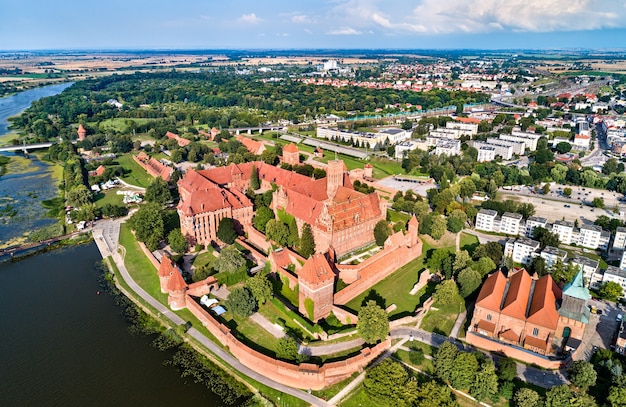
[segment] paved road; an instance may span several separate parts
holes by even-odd
[[[311,356],[320,356],[325,355],[332,354],[355,348],[364,344],[364,339],[358,338],[353,340],[332,344],[316,346],[302,346],[298,349],[300,354],[307,354]]]
[[[303,391],[289,387],[267,378],[243,365],[235,358],[192,327],[186,332],[192,337],[204,345],[211,352],[221,359],[228,365],[239,372],[257,381],[274,389],[298,398],[314,406],[327,407],[331,406],[327,402]],[[183,319],[155,299],[142,289],[131,277],[126,268],[123,260],[119,253],[111,253],[101,239],[101,241],[95,240],[104,257],[111,255],[117,266],[123,278],[132,290],[159,312],[177,325],[187,323]]]

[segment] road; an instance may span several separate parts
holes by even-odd
[[[192,327],[186,333],[205,346],[212,353],[222,360],[228,365],[239,372],[267,386],[284,393],[298,398],[314,406],[327,407],[331,405],[327,402],[303,391],[289,387],[267,378],[243,365],[235,358]],[[120,254],[116,252],[112,253],[104,242],[104,240],[96,239],[95,240],[104,258],[111,255],[117,266],[122,277],[132,290],[161,314],[178,326],[187,322],[155,299],[146,292],[132,279],[125,266],[124,261]],[[121,220],[117,220],[113,222],[121,222]]]

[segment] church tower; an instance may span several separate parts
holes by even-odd
[[[343,186],[344,162],[335,158],[336,159],[328,162],[326,180],[327,178],[327,192],[328,198],[332,200],[336,193],[339,186]]]

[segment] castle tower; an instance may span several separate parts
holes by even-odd
[[[339,186],[343,186],[343,182],[344,164],[341,160],[336,159],[328,162],[326,181],[327,179],[327,194],[329,199],[333,199]]]
[[[297,146],[293,143],[289,144],[283,148],[283,162],[287,164],[293,165],[297,165],[300,163],[299,156],[299,150]]]
[[[168,304],[172,310],[178,310],[186,308],[186,301],[185,297],[188,287],[179,271],[177,269],[173,269],[170,274],[170,277],[166,288],[169,294],[168,297]]]
[[[368,163],[364,166],[364,170],[363,174],[364,178],[372,178],[373,176],[373,166],[369,163]]]
[[[564,342],[570,345],[570,338],[582,340],[586,326],[589,322],[590,312],[586,302],[591,298],[589,291],[584,285],[583,272],[579,271],[572,281],[567,284],[563,287],[561,304],[558,310],[559,318],[555,334],[555,338],[562,338]]]
[[[333,303],[333,296],[335,275],[325,256],[320,253],[315,253],[306,262],[302,268],[298,273],[299,295],[299,312],[315,322],[326,317],[331,314]]]
[[[407,232],[408,240],[407,242],[409,247],[413,247],[417,244],[419,240],[418,235],[419,223],[416,218],[414,214],[408,223],[408,228]]]
[[[83,141],[85,138],[87,134],[87,132],[85,128],[84,128],[82,124],[79,124],[77,132],[79,141]]]
[[[158,272],[159,279],[160,283],[160,288],[162,293],[167,293],[167,287],[172,273],[175,269],[172,260],[168,257],[164,255],[161,260],[160,266]]]

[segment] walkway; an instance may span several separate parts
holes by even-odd
[[[126,182],[120,178],[118,177],[116,177],[116,181],[117,180],[123,185],[126,187],[131,188],[137,190],[141,192],[145,192],[146,188],[140,187]]]
[[[490,242],[504,242],[507,238],[506,236],[494,235],[483,233],[480,232],[473,229],[469,229],[467,228],[462,230],[464,231],[462,232],[472,235],[476,236],[479,240],[479,243],[482,244]]]
[[[259,325],[273,336],[280,339],[284,337],[285,333],[283,329],[278,325],[274,324],[261,314],[256,312],[250,316],[250,320],[251,320]]]
[[[186,332],[192,337],[202,344],[212,353],[224,361],[224,363],[248,377],[276,390],[300,399],[314,406],[325,407],[330,407],[331,405],[324,401],[312,395],[300,390],[286,386],[273,380],[267,378],[243,365],[229,353],[211,341],[193,327]],[[162,315],[166,317],[176,325],[180,325],[186,323],[183,319],[155,299],[142,289],[131,277],[126,268],[123,260],[119,253],[110,253],[103,240],[95,240],[104,258],[111,255],[117,266],[122,277],[133,291],[154,308]]]
[[[331,344],[316,346],[300,346],[299,351],[300,354],[306,354],[312,356],[319,356],[333,354],[351,349],[362,346],[364,343],[364,339],[358,338],[353,340]]]

